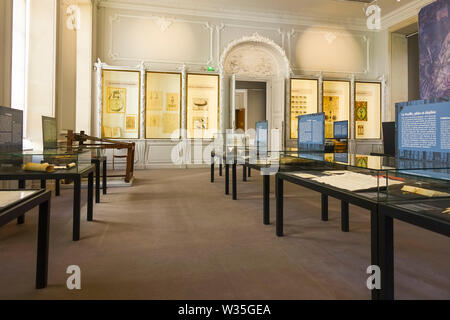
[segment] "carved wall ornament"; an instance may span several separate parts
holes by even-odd
[[[245,36],[241,38],[231,41],[227,45],[224,49],[220,57],[219,64],[219,68],[220,72],[226,71],[225,64],[229,63],[230,68],[237,68],[238,61],[237,56],[233,58],[234,53],[234,49],[246,43],[252,44],[256,47],[260,48],[265,47],[271,50],[265,50],[273,57],[273,61],[278,68],[274,69],[281,73],[287,78],[289,78],[292,71],[289,60],[286,55],[285,50],[282,48],[272,40],[268,38],[262,36],[255,32],[252,36]],[[270,72],[269,67],[263,67],[261,66],[258,70],[259,73],[266,73]],[[232,52],[232,59],[228,59],[228,55]],[[261,65],[261,60],[256,64]],[[276,55],[275,57],[274,52]]]
[[[164,17],[156,17],[155,23],[157,24],[160,29],[161,32],[165,32],[172,24],[173,22],[170,20]]]
[[[324,32],[324,36],[327,42],[331,45],[337,37],[335,33],[331,32]]]
[[[244,74],[248,76],[260,77],[273,76],[280,74],[277,61],[271,53],[269,49],[253,44],[243,44],[237,47],[236,47],[230,52],[225,60],[224,69],[227,74]]]

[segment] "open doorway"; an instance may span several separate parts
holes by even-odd
[[[267,101],[266,82],[254,81],[236,81],[235,102],[236,106],[235,111],[235,129],[241,129],[245,131],[249,129],[255,129],[256,122],[260,121],[267,120]]]

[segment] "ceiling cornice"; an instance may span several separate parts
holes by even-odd
[[[135,2],[131,1],[125,2],[113,0],[95,0],[97,7],[142,11],[151,12],[162,14],[184,15],[201,17],[206,18],[211,18],[235,20],[243,20],[253,22],[293,25],[294,26],[310,26],[329,27],[368,32],[366,25],[366,21],[365,17],[352,19],[332,18],[312,16],[300,15],[282,12],[265,13],[261,12],[253,12],[238,10],[234,10],[222,8],[205,7],[193,9],[186,7],[163,6],[153,2],[145,3]]]
[[[389,13],[382,17],[381,22],[383,29],[387,29],[399,23],[412,17],[417,16],[420,10],[425,6],[436,1],[434,0],[416,0],[401,7]]]

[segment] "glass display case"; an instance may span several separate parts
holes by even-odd
[[[355,82],[354,118],[355,138],[358,139],[381,139],[381,83],[373,82]]]
[[[167,139],[180,137],[181,119],[181,74],[177,73],[159,72],[146,72],[146,138],[151,139]]]
[[[334,138],[334,121],[343,121],[349,119],[350,102],[350,81],[337,80],[331,81],[326,79],[323,83],[323,111],[325,114],[325,138],[330,139]]]
[[[102,138],[129,139],[139,139],[140,91],[140,71],[103,70],[102,77]]]
[[[363,155],[348,153],[307,153],[290,151],[280,153],[280,164],[291,166],[292,175],[326,185],[332,188],[337,188],[345,191],[357,193],[359,195],[375,201],[389,202],[443,198],[450,197],[450,164],[441,162],[428,162],[395,158],[391,157]],[[294,159],[299,161],[292,161]]]
[[[290,82],[290,139],[298,139],[298,123],[297,118],[302,115],[316,113],[318,112],[318,79],[291,79]]]
[[[25,171],[34,172],[48,172],[46,173],[58,172],[79,173],[91,166],[92,153],[101,152],[97,150],[70,150],[62,148],[56,149],[46,149],[42,151],[29,151],[6,153],[0,153],[0,174],[19,174]]]
[[[191,139],[193,138],[212,139],[215,132],[217,132],[219,125],[219,75],[191,74],[187,74],[187,93],[186,97],[187,101],[187,126],[187,138]]]

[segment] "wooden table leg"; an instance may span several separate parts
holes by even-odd
[[[237,200],[237,164],[235,160],[232,166],[232,198],[233,200]]]
[[[50,198],[44,202],[39,205],[38,237],[37,254],[36,284],[37,289],[45,288],[47,286],[48,272],[49,239],[50,219]]]
[[[278,177],[278,175],[277,174],[275,179],[277,188],[276,189],[276,235],[280,237],[283,236],[283,180]]]
[[[95,201],[96,203],[100,203],[100,162],[101,161],[97,160],[95,162]]]
[[[78,241],[80,238],[80,218],[81,196],[81,178],[82,177],[78,176],[74,178],[74,186],[73,207],[73,241]]]
[[[103,180],[102,182],[103,194],[107,194],[107,159],[103,160],[103,167],[102,165],[103,173]]]
[[[87,215],[87,220],[89,221],[93,221],[93,179],[94,172],[90,172],[88,176],[88,192]]]
[[[60,179],[56,179],[55,182],[55,194],[56,196],[60,196]]]
[[[322,209],[321,207],[322,212],[320,213],[322,213],[321,217],[322,221],[328,221],[328,196],[325,194],[321,194],[321,203]]]
[[[394,251],[393,228],[393,218],[380,213],[378,215],[378,248],[379,252],[378,256],[381,275],[381,279],[380,300],[394,300]]]
[[[263,222],[265,225],[269,225],[270,223],[270,175],[265,174],[267,175],[263,175]]]
[[[342,200],[341,203],[341,231],[345,232],[349,232],[349,203],[345,201]]]
[[[18,189],[25,189],[26,181],[24,180],[18,180]],[[24,224],[25,220],[25,215],[24,215],[17,217],[17,224]]]

